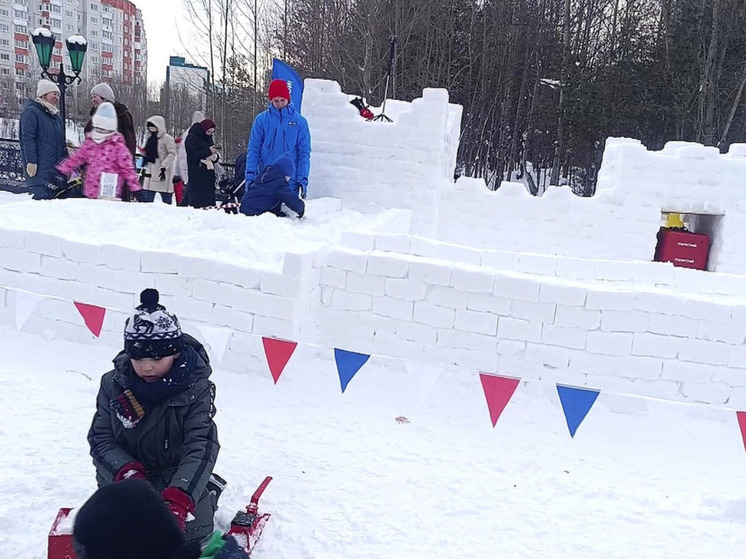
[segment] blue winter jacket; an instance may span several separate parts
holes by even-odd
[[[247,187],[240,206],[240,212],[249,216],[255,216],[267,212],[278,214],[280,210],[280,204],[283,203],[301,217],[305,209],[305,204],[290,187],[283,174],[274,167],[270,166],[258,176],[252,185]]]
[[[25,173],[26,163],[37,163],[37,171],[34,177],[26,176],[26,183],[29,187],[44,186],[52,180],[55,165],[67,155],[64,130],[60,114],[53,115],[41,104],[33,100],[28,100],[22,113],[19,128],[21,155]]]
[[[248,145],[245,176],[247,187],[262,172],[282,155],[287,155],[292,158],[295,165],[296,171],[290,182],[292,188],[298,183],[307,188],[310,167],[311,139],[307,121],[291,104],[279,111],[270,104],[268,109],[258,115],[253,123]]]

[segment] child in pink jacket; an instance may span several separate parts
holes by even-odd
[[[84,194],[89,198],[98,198],[107,194],[114,194],[114,181],[116,181],[116,188],[114,197],[122,199],[123,186],[125,182],[132,194],[138,192],[140,188],[131,153],[127,147],[123,136],[117,130],[117,119],[115,107],[111,103],[105,102],[100,104],[92,119],[93,129],[79,148],[69,157],[60,162],[56,168],[60,172],[68,176],[85,164]]]

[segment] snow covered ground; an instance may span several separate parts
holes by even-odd
[[[394,364],[370,359],[342,394],[333,359],[327,350],[300,345],[275,386],[267,369],[239,375],[216,369],[218,423],[222,447],[216,470],[229,481],[217,519],[223,529],[266,474],[275,476],[262,501],[262,509],[274,514],[254,555],[261,558],[369,558],[620,557],[737,557],[746,543],[746,458],[733,411],[601,394],[573,440],[568,432],[553,384],[522,382],[493,430],[476,371],[446,370],[421,404],[405,371]],[[93,413],[98,381],[119,347],[74,344],[20,332],[0,326],[0,395],[2,452],[0,456],[0,556],[32,559],[46,557],[46,535],[60,506],[79,506],[96,487],[85,437]],[[395,421],[404,415],[410,423]]]
[[[523,381],[493,429],[477,370],[446,368],[430,391],[420,395],[421,383],[409,376],[401,362],[372,356],[342,394],[332,349],[300,344],[275,386],[267,366],[258,366],[246,373],[228,372],[214,359],[221,450],[216,471],[229,481],[216,521],[223,530],[266,474],[274,476],[260,507],[273,516],[254,555],[255,559],[478,558],[668,558],[738,557],[746,544],[746,456],[734,412],[713,406],[689,405],[602,393],[573,438],[569,435],[554,383]],[[86,439],[100,378],[120,347],[104,343],[78,344],[16,330],[7,323],[0,325],[0,442],[0,557],[31,559],[46,558],[47,534],[59,507],[79,507],[96,487]],[[306,220],[253,219],[176,208],[86,201],[35,203],[0,193],[0,219],[6,229],[26,228],[93,243],[113,242],[150,250],[167,248],[180,254],[210,254],[219,260],[236,258],[244,264],[276,266],[286,250],[334,244],[343,228],[380,227],[386,218],[337,209],[332,220],[323,200],[311,200]]]

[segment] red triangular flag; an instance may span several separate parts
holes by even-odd
[[[89,330],[93,333],[95,337],[99,337],[101,332],[106,310],[105,308],[78,302],[74,302],[74,304],[83,318],[85,323]]]
[[[746,449],[746,412],[742,411],[736,412],[737,416],[738,423],[741,431],[742,439],[744,443]]]
[[[296,342],[263,337],[262,339],[266,357],[275,384],[276,384],[286,365],[293,353],[297,345]]]
[[[520,379],[499,376],[480,372],[480,378],[483,388],[493,426],[495,426],[501,414],[518,386]]]

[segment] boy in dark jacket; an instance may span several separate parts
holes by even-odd
[[[159,295],[156,289],[146,289],[141,294],[141,303],[125,323],[124,348],[114,359],[115,369],[103,375],[97,401],[96,411],[88,437],[99,487],[133,478],[145,479],[158,491],[189,540],[203,540],[213,531],[213,517],[224,482],[212,474],[219,449],[217,430],[213,421],[215,386],[209,379],[211,371],[207,354],[201,344],[190,336],[182,333],[177,317],[158,304]]]
[[[256,177],[254,183],[247,187],[240,206],[240,212],[249,216],[254,216],[269,212],[279,216],[286,216],[280,207],[283,203],[302,218],[305,211],[305,204],[289,186],[289,182],[295,171],[294,163],[290,157],[283,155]]]

